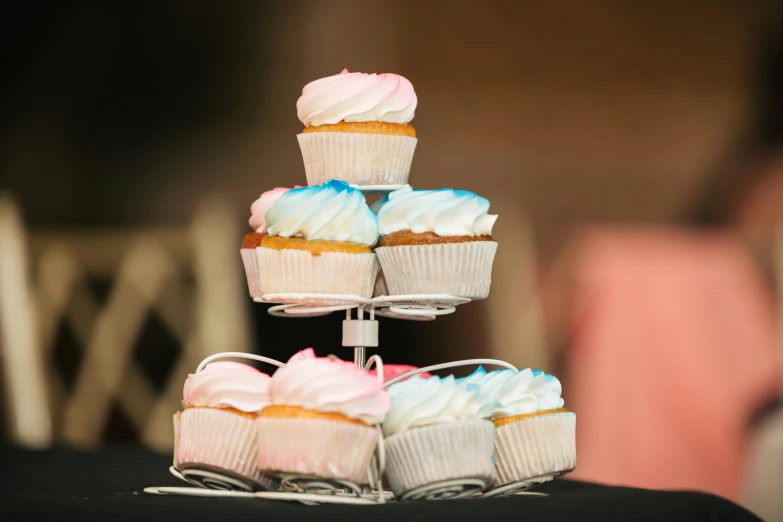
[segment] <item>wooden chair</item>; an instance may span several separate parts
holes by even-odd
[[[140,439],[154,449],[167,450],[172,446],[171,415],[180,407],[182,382],[203,357],[219,351],[247,351],[250,347],[246,295],[236,241],[241,233],[227,203],[207,200],[196,207],[195,218],[189,226],[176,229],[129,229],[97,232],[44,230],[27,233],[16,205],[10,197],[0,197],[0,344],[11,440],[27,446],[46,446],[56,441],[81,446],[98,446],[115,403],[134,426]],[[133,351],[149,314],[154,314],[181,347],[163,383],[154,383]],[[66,386],[55,361],[54,350],[58,329],[65,323],[72,333],[80,361],[72,386]],[[99,300],[88,282],[95,277],[110,281],[105,301]]]

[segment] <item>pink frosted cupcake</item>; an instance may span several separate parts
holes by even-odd
[[[251,216],[248,223],[255,231],[244,236],[241,250],[240,250],[246,274],[250,298],[261,297],[263,294],[260,285],[260,278],[258,260],[255,249],[260,246],[262,238],[266,235],[267,225],[265,218],[266,213],[280,196],[291,189],[285,188],[277,188],[264,192],[251,206]],[[297,184],[294,188],[301,188]]]
[[[253,489],[274,489],[275,484],[258,469],[255,456],[257,447],[255,423],[260,410],[269,403],[269,393],[270,377],[248,365],[234,362],[215,362],[209,364],[200,372],[189,375],[184,385],[183,400],[184,411],[175,415],[175,466],[184,473],[189,469],[212,471],[238,479]]]
[[[297,115],[306,128],[297,136],[302,154],[308,185],[317,185],[334,178],[358,185],[401,185],[407,183],[417,141],[415,128],[410,123],[414,116],[417,103],[417,97],[411,82],[403,76],[390,73],[378,74],[350,73],[346,69],[339,74],[313,81],[305,86],[297,103]]]
[[[358,484],[366,483],[367,468],[379,438],[378,424],[382,422],[390,405],[390,400],[379,380],[351,363],[316,357],[310,348],[297,354],[271,378],[270,397],[273,403],[262,410],[256,422],[258,438],[258,465],[260,469],[293,475],[345,480]]]

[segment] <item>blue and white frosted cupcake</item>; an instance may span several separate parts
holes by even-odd
[[[341,181],[331,180],[321,185],[293,189],[284,193],[266,213],[267,235],[263,237],[257,251],[261,286],[265,294],[290,293],[351,294],[367,298],[371,297],[379,265],[371,247],[376,243],[378,237],[377,218],[368,206],[362,193]]]
[[[496,487],[519,482],[526,482],[530,484],[545,482],[574,469],[576,465],[575,427],[576,415],[565,408],[561,397],[562,387],[558,379],[539,370],[526,369],[519,371],[507,370],[487,372],[481,367],[462,382],[476,384],[490,402],[490,417],[496,428],[495,444],[496,464]]]
[[[416,294],[444,294],[479,299],[487,298],[490,288],[492,267],[498,244],[490,235],[498,215],[489,215],[489,201],[469,191],[447,189],[431,190],[415,190],[408,185],[388,194],[376,207],[381,240],[375,250],[382,268],[389,295]]]
[[[490,412],[488,399],[479,392],[478,386],[467,382],[458,383],[452,375],[446,378],[432,377],[425,379],[417,376],[391,386],[387,391],[391,399],[391,407],[382,426],[385,438],[386,466],[385,474],[394,493],[398,498],[417,489],[452,480],[469,479],[485,488],[494,482],[494,466],[493,461],[495,426],[487,419]]]

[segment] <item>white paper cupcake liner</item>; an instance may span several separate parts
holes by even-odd
[[[302,153],[308,185],[317,185],[332,179],[342,180],[352,184],[367,185],[402,185],[407,183],[417,141],[414,137],[379,134],[365,134],[334,132],[310,132],[297,135]]]
[[[492,267],[498,243],[491,241],[471,241],[471,242],[428,245],[408,245],[376,248],[375,252],[381,265],[390,295],[419,294],[446,294],[474,299],[485,299],[490,291]]]
[[[575,434],[576,416],[572,411],[535,416],[501,426],[497,429],[495,441],[496,459],[496,486],[534,479],[543,476],[563,473],[573,470],[576,465],[576,455]]]
[[[211,469],[244,479],[256,485],[261,489],[274,487],[271,482],[259,469],[256,460],[257,447],[255,423],[253,419],[234,413],[214,408],[188,408],[180,415],[179,438],[176,454],[177,469],[186,470],[190,468]]]
[[[258,259],[255,248],[242,248],[240,251],[245,271],[249,292],[251,298],[260,297],[263,295],[260,284],[260,279],[258,263]]]
[[[259,417],[256,422],[258,442],[257,461],[259,468],[269,471],[322,478],[347,480],[359,484],[367,483],[367,468],[377,443],[379,436],[378,428],[343,422],[314,419],[286,418],[271,418]]]
[[[181,412],[176,412],[173,417],[174,439],[173,465],[176,468],[180,467],[178,465],[177,455],[179,443],[180,423]]]
[[[373,293],[373,297],[380,296],[388,296],[389,292],[382,270],[379,270],[374,287]]]
[[[288,249],[278,250],[258,246],[257,251],[261,287],[265,294],[286,293],[354,294],[366,298],[371,298],[379,265],[375,254],[356,254],[329,252],[316,256],[307,251]]]
[[[479,419],[470,419],[405,430],[385,439],[386,465],[385,474],[394,493],[398,497],[404,493],[420,487],[449,480],[466,479],[483,480],[488,488],[493,482],[494,468],[493,460],[495,428],[492,422]]]

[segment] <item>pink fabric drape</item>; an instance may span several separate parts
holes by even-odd
[[[769,291],[743,247],[729,235],[648,230],[588,231],[574,250],[572,335],[564,376],[564,395],[567,406],[577,413],[578,466],[572,477],[608,483],[663,489],[692,489],[711,492],[736,501],[740,499],[749,447],[749,422],[754,412],[779,391],[780,364],[774,305]]]

